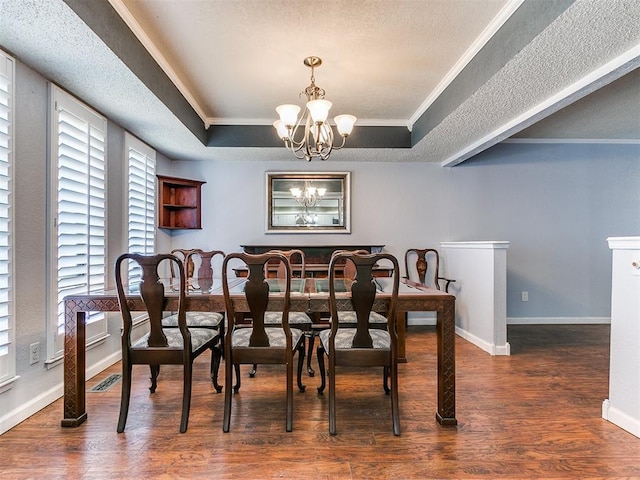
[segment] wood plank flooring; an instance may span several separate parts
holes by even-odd
[[[242,389],[234,398],[230,433],[222,433],[223,394],[215,394],[208,378],[208,354],[197,361],[194,374],[194,393],[188,431],[180,435],[181,371],[177,368],[163,367],[155,395],[148,392],[148,368],[134,368],[133,396],[125,433],[116,434],[120,389],[120,382],[105,393],[87,393],[88,421],[79,428],[60,428],[63,403],[59,400],[0,437],[0,479],[26,478],[233,478],[250,479],[281,478],[364,479],[497,478],[640,478],[640,439],[601,418],[601,403],[608,395],[609,326],[603,325],[551,326],[509,326],[508,336],[513,355],[494,358],[461,338],[456,338],[458,427],[442,427],[436,423],[436,336],[434,327],[409,327],[407,342],[408,363],[400,365],[401,438],[392,435],[389,397],[382,392],[380,369],[344,370],[338,380],[338,436],[328,435],[328,395],[317,396],[318,377],[306,378],[307,392],[294,394],[294,431],[286,434],[282,367],[260,366],[256,378],[250,379],[244,367]],[[112,373],[119,373],[119,363],[87,382],[87,390]]]

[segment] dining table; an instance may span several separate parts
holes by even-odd
[[[402,277],[398,294],[396,326],[398,337],[398,362],[410,361],[405,348],[406,326],[405,313],[411,311],[436,312],[437,358],[437,400],[436,421],[442,425],[456,425],[455,404],[455,296]],[[64,300],[65,313],[63,418],[60,424],[64,427],[77,427],[87,419],[85,391],[86,367],[85,326],[88,312],[120,312],[118,297],[114,289],[66,296]],[[289,310],[307,312],[312,318],[326,317],[330,310],[329,305],[328,279],[306,278],[292,280]],[[185,301],[187,311],[225,311],[225,304],[221,280],[216,278],[204,292],[197,284],[189,284]],[[236,311],[250,311],[244,299],[243,290],[246,278],[229,278],[229,287]],[[374,308],[383,312],[390,297],[391,278],[375,278],[379,288]],[[178,303],[178,294],[170,279],[164,279],[167,309],[177,311]],[[145,311],[145,306],[134,285],[127,295],[127,302],[131,311]],[[272,280],[269,310],[283,310],[283,297]],[[336,296],[338,301],[349,303],[349,294],[346,288]]]

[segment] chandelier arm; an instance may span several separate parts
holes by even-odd
[[[342,143],[338,146],[334,146],[333,148],[334,150],[338,150],[342,149],[345,145],[346,144],[346,140],[347,136],[346,135],[342,135]]]

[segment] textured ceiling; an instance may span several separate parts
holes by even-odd
[[[277,140],[269,124],[275,119],[274,107],[281,103],[299,103],[298,93],[309,83],[309,71],[301,62],[306,55],[319,55],[325,62],[316,72],[316,81],[334,104],[333,114],[348,112],[359,117],[352,140],[354,146],[334,155],[345,161],[426,161],[452,166],[508,137],[634,141],[640,138],[640,100],[637,68],[640,64],[640,0],[440,0],[319,2],[196,0],[0,0],[0,46],[18,59],[76,95],[171,158],[185,158],[197,160],[254,158],[257,152],[263,160],[291,158],[280,148],[212,147],[211,137],[231,126],[244,125],[234,132],[250,132],[252,138],[239,136],[234,145],[276,146]],[[410,144],[387,149],[376,128],[404,129]],[[323,15],[311,15],[302,5],[323,8]]]
[[[305,57],[314,55],[323,58],[323,65],[315,71],[317,85],[325,89],[337,113],[354,113],[363,125],[405,125],[431,93],[505,6],[506,0],[461,0],[455,1],[375,0],[325,1],[312,4],[322,12],[314,16],[300,1],[196,1],[118,0],[111,3],[117,6],[121,2],[140,29],[138,33],[149,41],[166,60],[205,116],[212,123],[235,124],[245,122],[270,125],[276,118],[275,106],[284,103],[301,103],[298,94],[309,84],[310,70],[302,64]]]

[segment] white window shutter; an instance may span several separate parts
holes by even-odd
[[[13,148],[14,113],[13,109],[14,95],[14,60],[0,50],[0,391],[6,388],[16,377],[15,324],[14,308],[13,269],[13,200],[12,182],[14,157]]]
[[[129,253],[151,254],[155,253],[155,223],[156,201],[156,179],[155,175],[156,155],[155,150],[134,137],[127,133],[125,137],[125,148],[128,158],[128,173],[127,177],[128,193],[128,210],[126,227],[128,234],[127,244]],[[129,284],[140,282],[141,273],[140,269],[135,262],[129,262]]]
[[[53,92],[54,104],[52,142],[52,151],[56,177],[53,202],[55,206],[53,275],[56,303],[52,351],[48,352],[51,359],[62,355],[64,332],[64,297],[68,295],[81,294],[104,290],[106,269],[106,191],[105,152],[106,119],[55,86]],[[106,318],[103,312],[91,312],[87,318],[87,344],[106,335]]]

